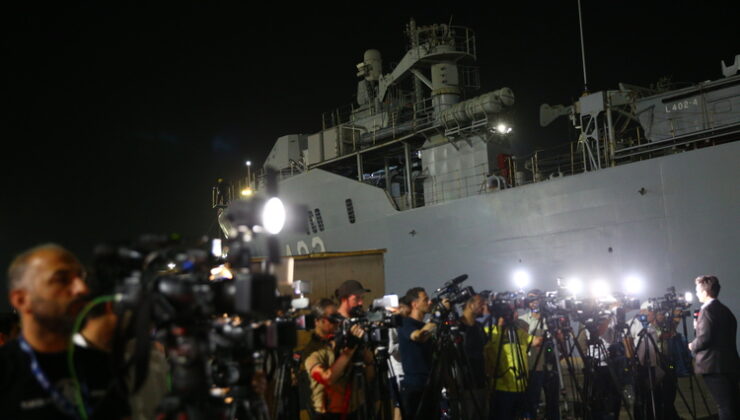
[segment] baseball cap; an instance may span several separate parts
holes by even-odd
[[[336,289],[335,294],[338,299],[354,294],[359,295],[370,292],[370,290],[363,287],[361,283],[355,280],[346,280]]]

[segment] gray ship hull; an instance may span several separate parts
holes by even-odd
[[[284,237],[283,248],[286,254],[387,248],[385,263],[386,292],[399,294],[416,285],[434,290],[449,279],[463,273],[470,275],[467,283],[479,290],[514,290],[511,275],[515,269],[526,269],[532,276],[532,287],[553,291],[557,278],[579,277],[586,283],[597,278],[608,281],[614,290],[620,290],[624,276],[635,275],[645,278],[646,288],[639,298],[662,296],[670,285],[680,291],[694,291],[693,279],[699,274],[716,274],[723,286],[720,298],[736,313],[740,313],[740,254],[740,197],[738,193],[740,141],[727,144],[691,151],[490,193],[486,193],[405,211],[396,211],[383,189],[317,169],[287,179],[281,183],[281,195],[291,202],[304,204],[321,212],[324,229],[311,234]],[[350,224],[345,201],[352,198],[356,221]]]

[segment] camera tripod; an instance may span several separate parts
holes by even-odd
[[[584,323],[585,327],[579,334],[587,333],[586,348],[581,348],[577,338],[574,342],[579,352],[584,359],[584,367],[583,406],[585,419],[598,419],[611,413],[618,417],[622,406],[624,406],[630,420],[634,420],[630,406],[630,402],[624,392],[624,384],[617,375],[617,368],[623,373],[628,371],[628,365],[618,366],[622,356],[618,354],[615,347],[611,354],[607,349],[605,343],[599,335],[596,323],[591,320]],[[613,331],[614,336],[612,341],[616,347],[621,341],[624,335],[622,325],[618,325]],[[620,396],[616,401],[610,398],[610,393],[615,393]]]
[[[675,386],[675,389],[692,418],[697,419],[696,405],[693,382],[694,377],[693,370],[689,376],[692,405],[690,406],[684,394],[678,386],[674,363],[668,359],[660,349],[649,329],[650,325],[645,321],[641,321],[643,326],[637,335],[638,341],[633,352],[635,365],[642,365],[642,370],[647,372],[647,384],[649,397],[649,405],[640,404],[642,418],[650,418],[650,413],[654,419],[663,418],[667,415],[671,418],[677,418],[674,405],[675,394],[671,395],[670,390],[667,396],[670,401],[664,401],[656,395],[660,390],[664,392],[664,387]],[[658,386],[657,369],[661,369],[665,374],[662,385]],[[706,410],[710,412],[705,396],[699,387]],[[658,412],[659,406],[663,409]],[[684,329],[686,328],[684,316]],[[668,330],[673,330],[671,325]]]
[[[374,353],[375,379],[371,382],[374,386],[372,393],[380,404],[373,404],[376,410],[372,419],[387,420],[393,419],[393,401],[390,390],[392,386],[396,396],[401,394],[398,389],[398,383],[394,380],[389,380],[390,376],[395,378],[395,373],[389,359],[390,355],[386,346],[377,346]]]
[[[560,361],[560,343],[552,332],[554,331],[557,333],[560,329],[556,324],[552,323],[546,313],[540,311],[540,315],[534,328],[530,327],[530,332],[538,330],[544,330],[544,339],[542,345],[538,348],[533,364],[530,368],[530,373],[539,372],[540,361],[542,361],[542,369],[543,381],[542,385],[545,389],[547,419],[553,418],[553,410],[556,410],[559,418],[560,411],[559,402],[559,393],[565,391],[563,376]],[[564,404],[565,411],[568,412],[568,403],[565,399]],[[527,353],[530,354],[532,342],[528,346]],[[553,384],[554,379],[557,379],[557,384]],[[529,414],[536,417],[536,412]],[[576,375],[571,375],[574,380]],[[557,386],[557,389],[553,389],[553,386]],[[540,389],[534,391],[539,393]]]
[[[298,391],[296,383],[298,378],[300,367],[296,365],[293,352],[290,350],[284,350],[273,353],[277,367],[272,376],[274,385],[273,389],[274,403],[271,412],[271,418],[277,420],[291,420],[299,417],[299,407],[295,406],[299,398]]]
[[[492,388],[496,393],[496,382],[510,374],[514,380],[513,386],[517,393],[522,393],[523,398],[526,398],[526,391],[528,387],[529,374],[527,366],[528,360],[526,354],[526,350],[522,351],[522,344],[519,337],[518,331],[520,327],[513,318],[513,312],[503,316],[495,315],[489,320],[489,333],[492,341],[497,348],[493,374]],[[506,365],[502,372],[499,368],[503,366],[501,361],[502,355],[505,351],[505,345],[508,345],[511,350],[511,357],[506,357]],[[490,325],[500,318],[504,319],[503,325]],[[495,408],[495,404],[493,404],[491,409]],[[522,404],[526,401],[522,399]]]
[[[454,311],[450,311],[450,319],[442,323],[435,345],[434,356],[432,362],[432,369],[419,405],[413,418],[418,418],[419,414],[428,412],[429,408],[438,405],[441,389],[445,387],[451,418],[483,418],[484,408],[479,406],[479,403],[474,392],[474,378],[463,347],[463,336],[459,326],[460,321]],[[465,403],[466,400],[471,401],[472,413]]]

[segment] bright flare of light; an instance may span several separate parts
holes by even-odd
[[[251,166],[251,161],[247,160],[246,162],[246,166]]]
[[[507,125],[503,123],[499,123],[496,128],[497,132],[502,133],[507,133],[511,130],[510,129]]]
[[[597,298],[607,298],[611,293],[611,288],[608,282],[602,279],[598,279],[593,281],[590,285],[590,290],[592,297]]]
[[[583,291],[583,282],[578,278],[571,278],[567,280],[565,287],[568,291],[574,295],[580,295]]]
[[[685,291],[684,297],[685,301],[690,303],[693,302],[693,295],[691,292],[687,291],[686,293]]]
[[[276,234],[280,232],[285,224],[286,215],[285,207],[279,198],[273,197],[268,200],[264,207],[262,215],[262,224],[266,231],[271,234]]]
[[[529,285],[530,281],[530,276],[528,272],[522,269],[519,269],[514,272],[512,277],[515,285],[520,289],[523,289]]]
[[[644,281],[639,277],[635,275],[631,275],[626,277],[624,281],[624,290],[626,294],[632,295],[636,295],[640,293],[644,290]]]
[[[254,192],[252,189],[253,188],[246,187],[241,191],[241,195],[247,197],[252,196]]]

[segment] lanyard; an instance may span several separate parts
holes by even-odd
[[[79,419],[78,413],[73,404],[68,399],[63,396],[55,386],[53,386],[39,364],[34,351],[30,346],[22,335],[18,338],[20,347],[30,358],[30,369],[37,382],[50,396],[57,407],[69,416]],[[82,389],[86,391],[86,386]]]

